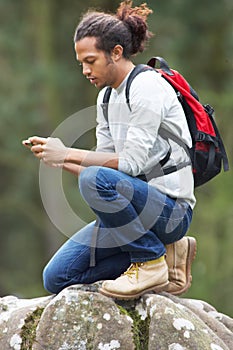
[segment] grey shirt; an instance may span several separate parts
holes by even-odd
[[[166,166],[176,165],[189,160],[188,156],[184,149],[172,140],[167,141],[158,134],[160,127],[173,133],[190,147],[191,145],[191,139],[185,115],[181,106],[173,89],[160,74],[152,71],[146,71],[138,75],[133,81],[130,88],[130,103],[131,111],[126,103],[125,90],[128,75],[117,89],[113,89],[110,98],[108,110],[108,122],[105,120],[101,106],[105,89],[101,90],[98,96],[97,103],[97,126],[96,130],[97,142],[97,151],[108,152],[115,152],[119,154],[119,170],[133,176],[137,176],[141,174],[148,174],[159,161],[165,157],[170,147],[172,151],[169,161]],[[148,183],[174,198],[180,198],[186,200],[193,209],[195,204],[193,175],[191,166],[189,165],[171,174],[154,178]]]

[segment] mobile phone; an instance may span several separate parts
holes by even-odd
[[[34,145],[28,140],[26,140],[25,142],[24,140],[24,145],[29,146],[30,146],[30,147]]]

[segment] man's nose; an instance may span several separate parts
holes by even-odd
[[[89,65],[83,63],[83,75],[88,76],[86,75],[90,75],[91,71],[90,67],[89,66]]]

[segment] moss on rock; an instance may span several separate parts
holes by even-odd
[[[24,326],[22,327],[20,335],[22,339],[21,348],[20,350],[31,350],[36,337],[36,329],[39,322],[44,309],[45,308],[42,308],[38,307],[33,313],[28,316],[25,320]]]
[[[129,302],[128,303],[124,303],[124,306],[118,302],[117,306],[118,306],[120,313],[128,316],[133,320],[132,329],[133,337],[133,341],[135,346],[135,350],[148,350],[149,334],[150,318],[148,314],[145,318],[141,316],[137,310],[135,309],[135,305]]]

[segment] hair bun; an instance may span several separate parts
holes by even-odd
[[[148,15],[152,13],[153,11],[147,7],[147,3],[144,3],[139,6],[133,8],[132,5],[133,1],[129,0],[120,3],[120,5],[116,13],[116,17],[120,20],[127,26],[131,33],[132,37],[132,54],[136,54],[138,52],[142,52],[144,49],[144,45],[147,40],[152,36],[152,33],[148,31],[148,27],[146,22]]]
[[[148,7],[146,3],[144,3],[139,6],[133,8],[132,5],[133,1],[129,0],[124,0],[126,1],[121,2],[116,14],[117,18],[123,21],[127,19],[130,16],[137,16],[141,17],[144,21],[146,21],[149,14],[153,13],[153,11],[149,8]]]

